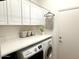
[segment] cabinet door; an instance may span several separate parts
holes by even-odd
[[[6,25],[7,23],[7,16],[6,9],[7,11],[6,6],[6,1],[0,1],[0,25]]]
[[[8,8],[8,24],[15,25],[20,25],[21,23],[21,0],[7,0]]]
[[[43,22],[41,21],[43,20],[42,17],[43,16],[42,13],[42,9],[36,5],[31,3],[31,25],[42,25]]]
[[[27,0],[22,0],[22,23],[25,25],[30,25],[30,2]]]

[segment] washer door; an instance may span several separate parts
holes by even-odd
[[[47,47],[49,48],[46,50],[46,58],[44,59],[53,59],[53,50],[51,45]]]

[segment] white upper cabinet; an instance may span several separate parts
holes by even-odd
[[[42,18],[44,17],[43,14],[42,8],[41,8],[38,6],[32,3],[31,4],[31,25],[43,25],[45,23],[41,21],[45,20]]]
[[[42,8],[38,6],[37,5],[32,3],[28,0],[3,0],[5,1],[0,1],[0,25],[44,25],[45,23],[45,19],[44,14],[46,14],[46,11]]]
[[[22,24],[25,25],[30,25],[30,2],[27,0],[22,0]]]
[[[6,0],[4,1],[0,1],[0,25],[6,25],[7,23],[7,15],[6,10],[7,12],[6,4]]]
[[[8,12],[8,24],[11,25],[20,25],[21,23],[21,0],[7,0],[7,4]]]

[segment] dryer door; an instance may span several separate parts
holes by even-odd
[[[48,47],[46,51],[46,58],[44,59],[53,59],[53,50],[51,45],[49,46]]]

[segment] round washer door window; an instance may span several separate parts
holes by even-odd
[[[47,49],[46,58],[47,59],[53,59],[53,53],[52,46],[51,46]]]

